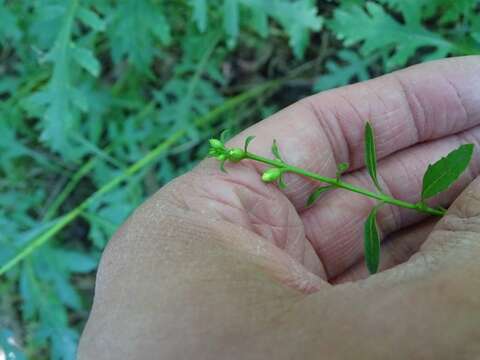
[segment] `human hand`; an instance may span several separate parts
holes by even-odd
[[[480,173],[478,152],[468,172],[433,205],[449,206],[466,185],[472,182],[437,224],[419,213],[387,206],[380,210],[378,221],[384,240],[380,269],[390,269],[368,278],[362,259],[363,222],[372,206],[372,200],[339,190],[328,193],[312,208],[304,209],[305,200],[316,185],[307,179],[286,174],[287,189],[283,191],[260,180],[261,166],[250,162],[227,165],[228,174],[220,173],[214,160],[206,160],[191,172],[167,185],[137,210],[110,242],[101,263],[92,313],[80,345],[79,359],[157,359],[463,359],[480,359],[480,180],[471,181]],[[322,93],[301,101],[248,129],[233,139],[229,145],[240,146],[248,135],[257,136],[250,146],[253,152],[269,156],[271,141],[277,138],[286,162],[328,176],[334,176],[337,162],[349,162],[351,166],[344,181],[369,186],[368,174],[363,168],[363,126],[368,118],[376,129],[379,176],[384,189],[398,198],[417,202],[425,167],[464,142],[480,143],[480,57],[467,57],[424,64],[363,83]]]

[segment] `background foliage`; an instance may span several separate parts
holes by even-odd
[[[311,93],[369,78],[410,64],[451,55],[480,53],[480,2],[475,0],[383,0],[379,1],[241,0],[34,0],[30,1],[0,0],[0,267],[0,348],[13,359],[73,359],[80,332],[86,320],[93,296],[94,274],[101,252],[112,233],[143,200],[167,181],[191,168],[207,152],[203,141],[225,128],[239,130],[292,102]]]

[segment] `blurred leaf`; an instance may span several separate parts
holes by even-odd
[[[244,151],[246,152],[248,151],[248,147],[251,142],[255,139],[255,136],[249,136],[245,139],[244,146]]]
[[[279,149],[277,143],[278,142],[274,139],[272,144],[271,151],[274,156],[276,160],[282,161],[282,160]]]
[[[472,144],[464,144],[433,164],[429,165],[423,178],[422,193],[422,199],[424,200],[433,196],[449,188],[467,168],[473,155],[474,145]]]
[[[100,64],[90,49],[88,49],[76,46],[72,46],[72,56],[75,61],[92,75],[96,77],[100,74]]]
[[[363,58],[353,51],[347,50],[341,50],[336,54],[341,62],[336,62],[331,60],[327,62],[325,66],[327,71],[327,73],[318,77],[314,85],[314,91],[321,91],[349,84],[352,80],[359,81],[363,81],[369,79],[368,67],[375,59],[375,57],[371,57]]]
[[[341,175],[348,170],[349,166],[349,164],[345,162],[342,162],[337,165],[336,177],[337,181],[340,180]]]
[[[208,17],[207,12],[208,9],[206,0],[191,0],[191,1],[193,8],[193,17],[198,29],[200,32],[204,32],[206,30]]]
[[[107,33],[110,39],[112,56],[115,63],[119,63],[124,57],[134,66],[140,71],[149,72],[149,67],[158,48],[157,41],[164,45],[169,45],[172,40],[170,25],[166,18],[163,6],[158,2],[154,2],[150,0],[125,0],[118,3],[113,14],[111,25],[108,29]]]
[[[239,15],[238,0],[224,0],[224,25],[225,31],[229,38],[230,45],[233,46],[237,39],[239,31]]]
[[[391,49],[392,53],[387,58],[386,65],[388,69],[405,65],[410,58],[421,48],[433,48],[434,52],[428,50],[428,59],[444,57],[453,49],[453,45],[440,35],[428,30],[416,19],[404,24],[400,23],[387,13],[382,6],[372,2],[366,2],[366,10],[359,6],[355,5],[337,8],[334,13],[334,18],[330,23],[330,27],[344,43],[347,46],[352,46],[360,43],[360,50],[366,57],[377,52],[382,52],[386,49]]]
[[[95,12],[87,8],[83,7],[81,7],[78,12],[78,16],[81,21],[86,25],[99,32],[105,31],[106,27],[106,24],[104,20]]]
[[[0,0],[0,24],[2,24],[0,27],[0,43],[4,43],[9,39],[15,40],[19,40],[22,35],[19,27],[18,20],[17,16],[6,6],[6,0]]]

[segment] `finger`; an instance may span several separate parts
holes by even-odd
[[[337,164],[341,162],[349,162],[354,170],[363,166],[363,134],[365,121],[370,119],[376,132],[378,157],[382,158],[397,151],[421,142],[438,138],[464,130],[480,123],[480,57],[473,56],[432,62],[416,66],[365,82],[317,94],[293,105],[244,131],[232,140],[231,145],[240,146],[249,134],[257,137],[250,147],[253,151],[266,156],[271,156],[270,147],[273,139],[277,139],[282,153],[286,162],[329,176],[334,176]],[[299,176],[288,176],[286,180],[288,187],[285,192],[295,206],[300,209],[304,207],[305,200],[316,184]]]
[[[392,268],[407,261],[413,255],[418,251],[420,247],[425,241],[431,232],[438,220],[436,219],[431,219],[426,221],[401,230],[386,237],[381,246],[379,272]],[[352,282],[367,278],[370,275],[365,263],[364,259],[360,259],[351,267],[337,277],[329,281],[334,284],[339,284],[347,282]]]
[[[318,201],[316,205],[304,211],[301,215],[305,228],[305,234],[322,260],[329,278],[337,276],[345,271],[363,257],[363,224],[376,201],[370,198],[354,195],[343,190],[336,190]],[[392,197],[414,203],[418,202],[420,198],[423,175],[429,163],[433,163],[440,158],[463,143],[472,142],[477,146],[474,157],[469,168],[451,188],[432,200],[430,204],[434,206],[440,205],[447,206],[455,199],[464,187],[480,173],[480,126],[459,134],[425,143],[399,152],[379,162],[378,169],[383,176],[382,181],[383,187]],[[394,232],[424,219],[427,215],[410,210],[392,206],[383,206],[378,215],[378,224],[383,238]],[[363,170],[345,176],[344,181],[363,187],[371,187],[371,181],[367,172]]]

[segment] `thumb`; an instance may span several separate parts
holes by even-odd
[[[421,248],[419,254],[430,269],[435,268],[446,268],[467,269],[474,270],[477,278],[480,274],[480,177],[477,177],[461,194],[454,202],[449,209],[444,217],[439,221],[426,241]]]

